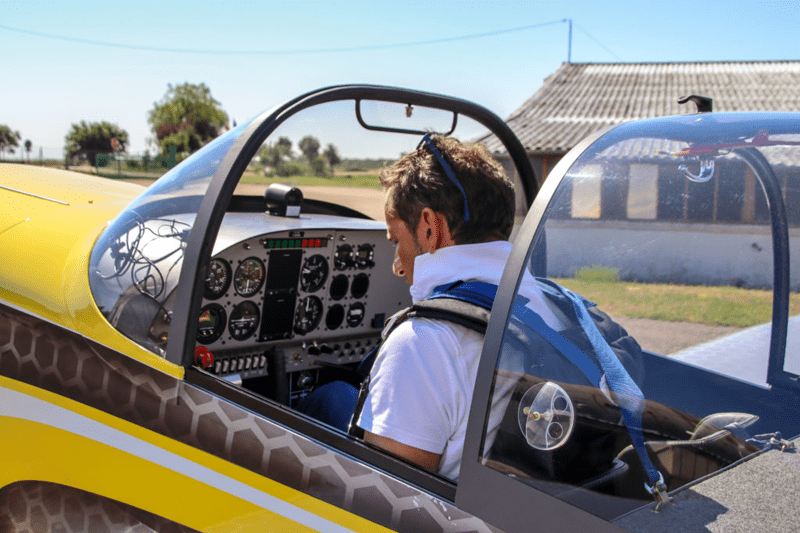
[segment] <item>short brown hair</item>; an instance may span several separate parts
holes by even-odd
[[[464,222],[464,196],[458,187],[447,175],[429,146],[424,143],[416,150],[404,156],[392,166],[381,169],[379,179],[386,192],[386,212],[403,221],[412,232],[416,231],[423,208],[428,207],[445,216],[456,244],[475,243],[508,239],[513,228],[515,209],[515,197],[514,186],[501,166],[481,143],[462,143],[453,138],[433,134],[430,139],[438,149],[465,191],[470,220]]]

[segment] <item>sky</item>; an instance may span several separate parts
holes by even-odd
[[[262,1],[188,2],[152,1],[124,2],[4,0],[0,9],[0,121],[33,142],[32,157],[63,158],[64,139],[74,122],[110,121],[129,132],[129,154],[152,148],[148,111],[164,97],[169,84],[205,83],[231,119],[240,122],[298,95],[320,87],[346,83],[365,83],[400,86],[473,100],[505,118],[540,88],[544,79],[570,58],[573,63],[781,60],[800,60],[800,3],[796,0],[618,1],[403,1]]]

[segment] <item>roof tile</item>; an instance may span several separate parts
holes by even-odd
[[[713,98],[714,111],[800,111],[800,61],[751,61],[745,62],[631,63],[565,63],[554,73],[546,78],[542,87],[505,120],[530,153],[563,153],[593,132],[606,126],[639,119],[670,115],[696,113],[694,104],[678,105],[678,98],[685,95],[697,94]],[[502,145],[492,134],[477,139],[485,143],[492,152],[504,152]]]

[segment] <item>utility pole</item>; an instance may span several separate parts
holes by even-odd
[[[572,37],[572,19],[565,19],[568,23],[568,56],[567,63],[571,63],[571,59]]]

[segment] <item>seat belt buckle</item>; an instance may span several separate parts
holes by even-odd
[[[662,506],[672,503],[673,501],[669,494],[662,474],[659,471],[659,480],[657,481],[651,486],[646,483],[644,485],[646,490],[654,497],[656,504],[654,512],[659,512]]]

